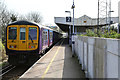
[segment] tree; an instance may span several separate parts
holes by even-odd
[[[2,39],[2,42],[4,42],[6,38],[5,36],[6,34],[6,26],[10,21],[10,17],[9,19],[10,14],[7,10],[5,5],[1,2],[0,5],[0,26],[2,37],[1,35]]]
[[[32,13],[28,13],[26,17],[27,20],[36,22],[37,23],[42,23],[42,15],[41,17],[40,13],[36,12],[30,12]]]
[[[0,2],[0,30],[1,34],[0,35],[2,34],[2,37],[1,35],[3,44],[6,40],[6,27],[9,23],[17,20],[17,18],[16,14],[12,13],[8,11],[5,4],[1,1]]]
[[[12,14],[10,18],[11,18],[12,22],[17,21],[17,15],[13,14]]]

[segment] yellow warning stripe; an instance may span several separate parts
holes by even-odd
[[[57,55],[61,45],[63,44],[63,40],[62,42],[58,48],[55,54],[47,67],[42,77],[43,80],[50,67],[56,56]]]

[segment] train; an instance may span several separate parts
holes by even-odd
[[[8,62],[13,65],[26,64],[30,65],[30,64],[34,63],[35,60],[39,59],[40,56],[44,54],[44,52],[48,49],[54,44],[59,41],[62,37],[62,33],[56,31],[49,28],[45,26],[40,25],[34,22],[26,21],[22,20],[20,21],[16,21],[11,23],[7,25],[6,30],[6,55],[8,55]]]

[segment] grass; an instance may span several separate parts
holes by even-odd
[[[2,40],[0,38],[0,67],[4,67],[4,66],[8,65],[8,62],[5,61],[7,56],[6,55],[5,48],[3,44],[2,45]]]
[[[0,67],[3,67],[9,64],[8,62],[2,62],[0,65]]]

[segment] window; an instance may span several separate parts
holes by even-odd
[[[28,37],[29,35],[29,40],[33,39],[31,40],[37,40],[37,28],[31,27],[29,29],[29,33]]]
[[[53,35],[51,31],[50,34],[50,39],[52,39]]]
[[[20,28],[20,40],[25,40],[25,36],[26,30],[25,28]]]
[[[9,37],[8,38],[12,40],[14,39],[15,41],[17,37],[17,27],[9,27]]]

